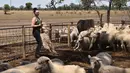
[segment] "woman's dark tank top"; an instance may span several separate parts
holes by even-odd
[[[37,17],[36,16],[36,20],[35,25],[37,25],[41,24],[41,19]],[[40,32],[40,27],[33,27],[33,33],[36,29],[37,30]]]

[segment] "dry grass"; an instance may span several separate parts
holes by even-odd
[[[79,10],[75,11],[76,10],[64,11],[66,10],[62,11],[46,11],[42,10],[44,11],[40,11],[40,16],[43,20],[48,21],[53,21],[53,23],[56,19],[62,21],[60,22],[64,22],[60,19],[66,20],[67,21],[68,19],[72,21],[73,21],[73,19],[79,20],[80,19],[87,19],[92,18],[97,20],[98,19],[98,15],[97,15],[96,11],[87,11],[81,10],[83,11]],[[33,15],[32,11],[12,11],[8,13],[10,14],[5,15],[3,11],[0,11],[0,22],[4,22],[5,21],[7,22],[23,20],[28,20],[28,22],[32,19]],[[119,18],[116,20],[119,20],[123,17],[129,18],[126,16],[128,16],[127,11],[111,11],[111,18],[112,20],[116,18]],[[103,14],[103,18],[105,21],[106,17],[106,13],[108,13],[104,10],[102,10],[99,12]]]

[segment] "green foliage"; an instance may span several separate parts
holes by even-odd
[[[41,9],[41,4],[39,4],[37,5],[38,9]]]
[[[82,6],[83,4],[83,9],[87,9],[87,11],[90,7],[91,9],[91,4],[95,1],[93,0],[81,0]]]
[[[49,9],[51,9],[56,10],[56,6],[57,4],[61,4],[64,0],[51,0],[51,2],[45,6]]]
[[[11,7],[7,4],[5,4],[4,7],[5,10],[9,10],[10,8]]]
[[[11,6],[11,10],[16,10],[18,9],[14,6]]]
[[[22,4],[19,8],[20,10],[24,10],[24,6]]]
[[[56,9],[58,10],[82,10],[81,6],[82,5],[78,4],[71,3],[70,5],[64,4],[66,5],[60,6]]]
[[[5,4],[4,7],[4,14],[7,14],[7,10],[8,12],[10,10],[10,6],[7,4]]]
[[[127,0],[113,0],[112,7],[113,7],[120,10],[121,8],[126,6]]]
[[[27,6],[25,7],[27,10],[31,10],[32,8],[32,3],[31,2],[27,2],[25,5]]]

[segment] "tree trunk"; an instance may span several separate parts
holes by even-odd
[[[110,23],[110,13],[112,2],[114,0],[110,0],[109,5],[109,7],[107,13],[107,23]]]
[[[7,12],[8,11],[4,10],[4,14],[7,14]]]

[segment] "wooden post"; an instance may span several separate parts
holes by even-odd
[[[25,45],[25,28],[23,24],[22,29],[22,46],[23,44],[22,48],[23,58],[24,60],[26,58],[26,54]]]
[[[71,22],[71,26],[73,26],[73,22]]]
[[[52,34],[51,36],[52,32],[52,26],[53,25],[49,24],[49,29],[50,27],[49,33],[49,37],[51,41],[52,39]]]
[[[70,47],[70,24],[68,24],[68,47]]]
[[[125,21],[123,20],[121,20],[121,24],[124,25],[125,25]]]
[[[109,3],[109,7],[107,13],[107,23],[110,23],[110,14],[112,2],[114,0],[110,0]]]
[[[103,14],[101,14],[100,19],[100,26],[103,27],[103,24],[102,20]]]

